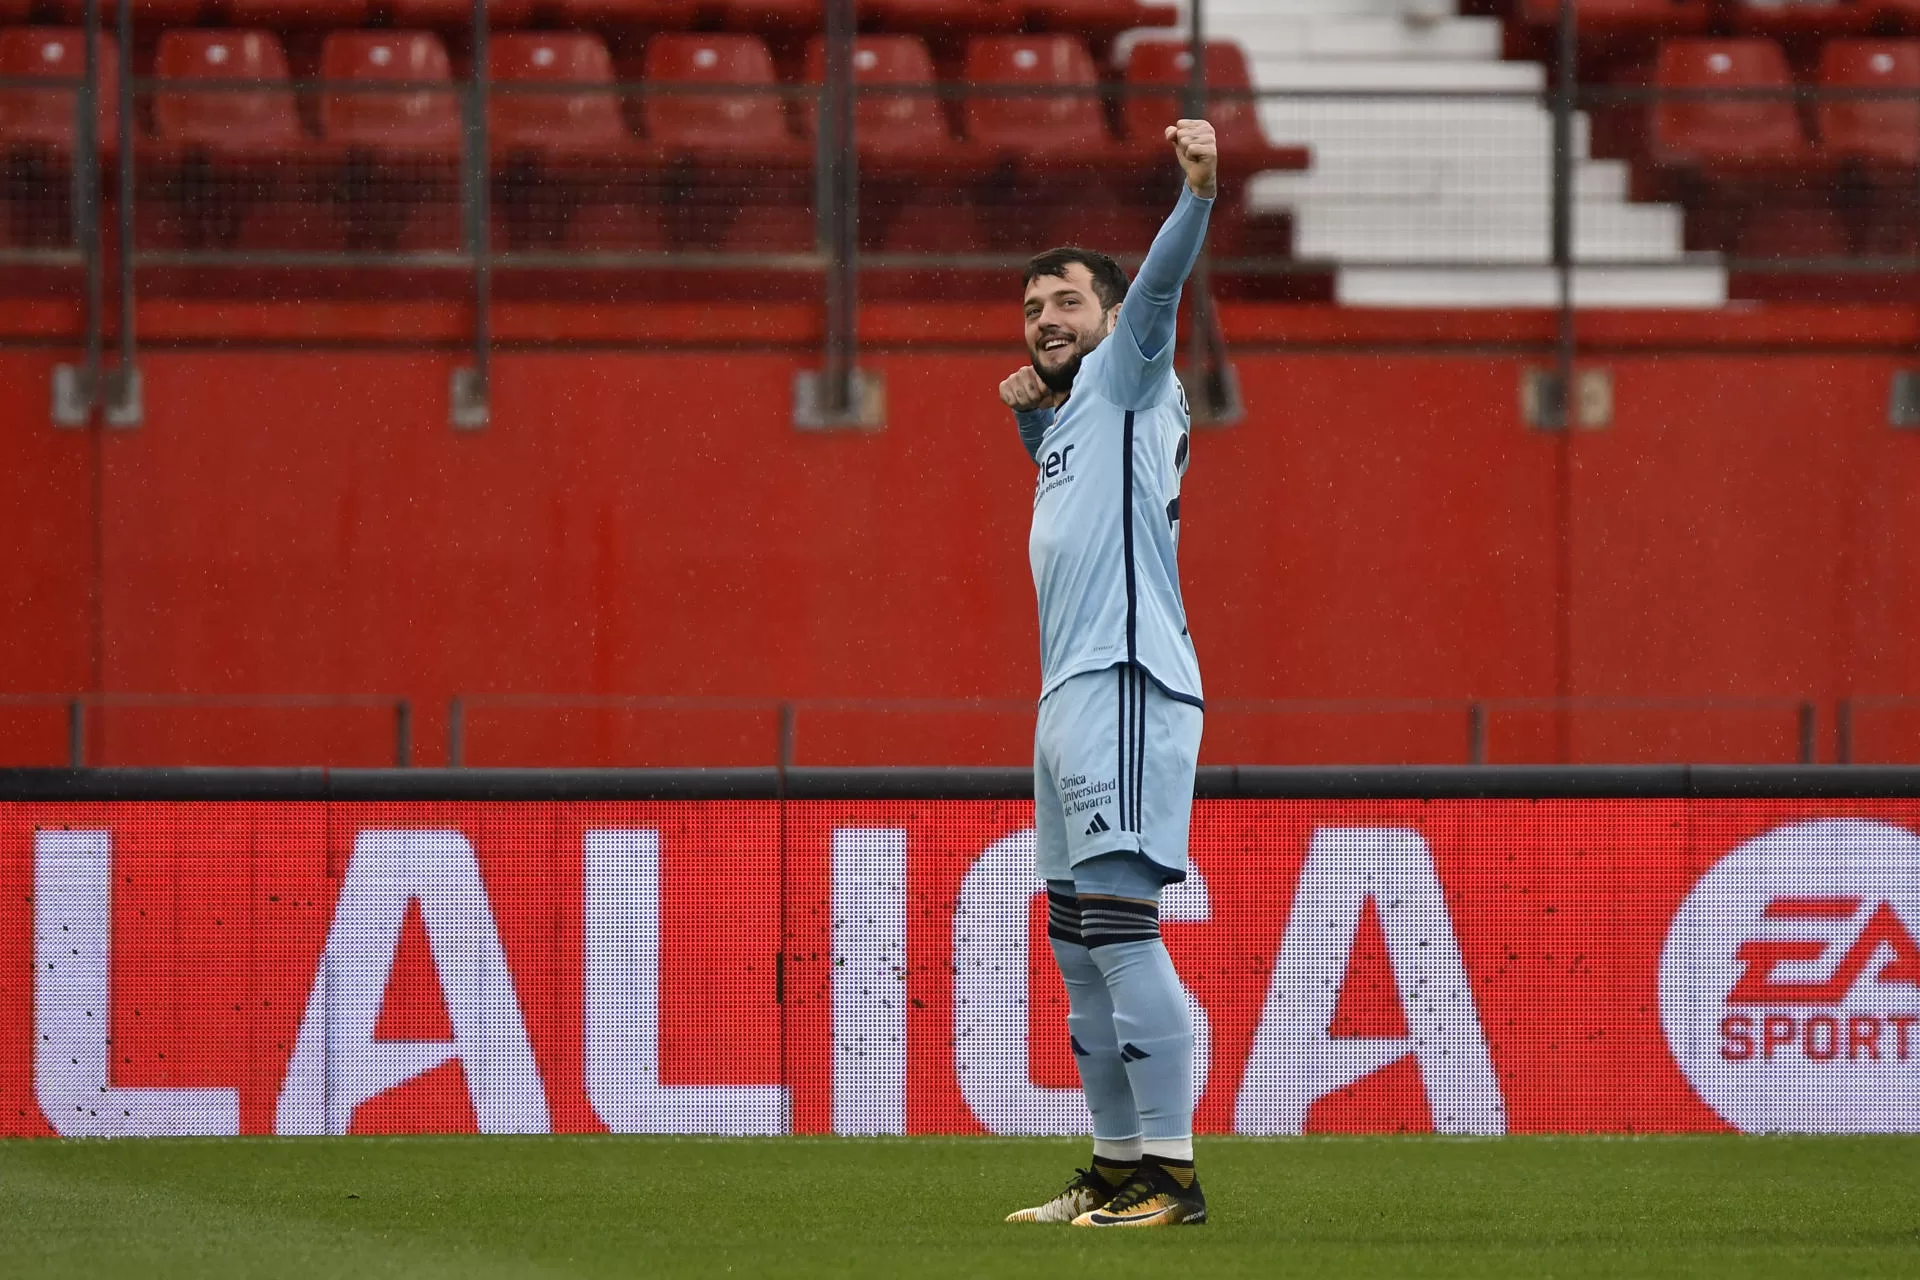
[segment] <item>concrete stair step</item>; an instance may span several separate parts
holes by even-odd
[[[1410,21],[1398,15],[1299,15],[1271,13],[1245,19],[1234,33],[1253,61],[1269,61],[1317,59],[1355,61],[1403,60],[1418,61],[1499,61],[1503,53],[1501,21],[1490,17],[1447,18],[1434,21]]]
[[[1251,63],[1255,86],[1262,90],[1409,93],[1541,93],[1545,88],[1544,68],[1538,63],[1482,61],[1348,60],[1304,60],[1256,57]]]
[[[1477,269],[1398,267],[1351,267],[1338,270],[1335,286],[1336,301],[1347,306],[1411,308],[1557,307],[1559,278],[1553,269],[1541,267],[1504,267]],[[1728,301],[1725,269],[1708,263],[1681,262],[1673,266],[1639,267],[1581,266],[1573,271],[1572,292],[1575,306],[1603,308],[1716,308]]]
[[[1310,200],[1434,201],[1456,191],[1473,197],[1521,201],[1551,200],[1552,170],[1546,159],[1531,163],[1502,156],[1474,157],[1471,162],[1334,153],[1317,156],[1313,168],[1300,172],[1277,172],[1258,175],[1249,182],[1247,206],[1255,212],[1275,211]],[[1629,188],[1629,170],[1625,162],[1614,160],[1582,160],[1574,166],[1574,198],[1588,203],[1625,202]]]
[[[1300,257],[1368,262],[1421,264],[1446,262],[1538,264],[1551,259],[1551,212],[1543,206],[1449,196],[1435,202],[1391,204],[1372,201],[1306,201],[1293,208],[1295,251]],[[1671,205],[1581,204],[1574,209],[1574,250],[1581,259],[1636,262],[1678,258],[1683,252],[1683,210]]]

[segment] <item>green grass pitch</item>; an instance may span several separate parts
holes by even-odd
[[[1904,1138],[1414,1139],[1201,1140],[1198,1157],[1214,1221],[1202,1228],[1106,1232],[1001,1224],[1005,1212],[1055,1190],[1085,1153],[1081,1142],[995,1139],[785,1140],[404,1138],[0,1143],[0,1277],[449,1276],[905,1275],[1070,1277],[1084,1275],[1242,1276],[1920,1276],[1920,1140]]]

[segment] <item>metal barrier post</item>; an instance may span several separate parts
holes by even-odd
[[[777,712],[777,766],[783,776],[794,764],[796,726],[796,709],[791,702],[780,702]]]
[[[464,712],[464,701],[462,695],[455,695],[450,699],[448,723],[448,763],[450,767],[462,767],[464,763],[464,739],[465,735]]]
[[[86,710],[84,698],[77,696],[68,700],[68,744],[69,766],[76,769],[86,767],[85,714]]]
[[[486,0],[474,0],[472,5],[473,55],[465,105],[463,185],[467,247],[472,260],[474,305],[473,365],[454,369],[450,382],[450,422],[455,429],[476,430],[487,426],[490,416],[490,274],[491,260],[489,212],[490,157],[488,151],[487,109],[490,86],[489,63],[489,32]]]
[[[1797,726],[1799,745],[1799,762],[1803,764],[1813,764],[1817,757],[1817,735],[1818,721],[1816,704],[1811,701],[1804,701],[1799,706],[1797,716]]]
[[[410,767],[412,763],[412,717],[410,700],[398,699],[395,704],[395,731],[396,735],[395,754],[395,767],[404,768]]]
[[[1836,730],[1835,762],[1839,764],[1851,764],[1853,760],[1853,700],[1849,698],[1840,698],[1836,705],[1835,732]]]
[[[1475,765],[1485,764],[1487,760],[1487,718],[1485,705],[1479,701],[1469,702],[1467,710],[1468,763]]]

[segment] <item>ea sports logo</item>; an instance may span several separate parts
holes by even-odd
[[[1669,1047],[1700,1097],[1741,1131],[1855,1132],[1920,1130],[1920,835],[1886,823],[1846,818],[1784,825],[1731,851],[1700,879],[1676,915],[1660,957],[1661,1021]]]

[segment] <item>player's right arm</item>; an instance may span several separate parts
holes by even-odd
[[[1054,409],[1062,398],[1047,387],[1030,364],[1018,369],[1000,384],[999,393],[1003,403],[1015,412],[1017,428],[1022,442],[1032,459],[1038,463],[1040,444],[1054,417]]]

